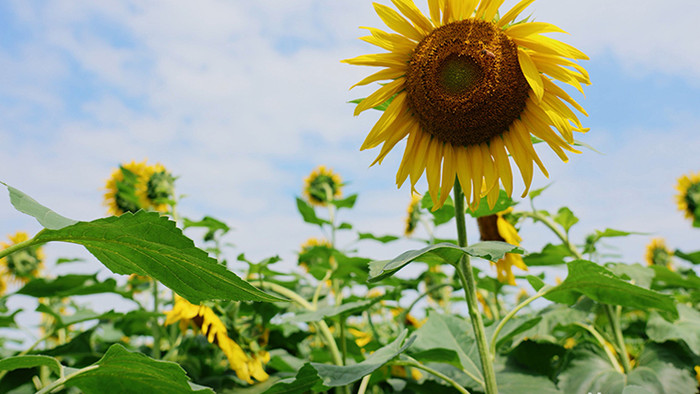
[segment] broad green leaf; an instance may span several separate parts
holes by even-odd
[[[545,286],[545,282],[537,276],[529,275],[525,277],[527,281],[528,281],[535,291],[539,291],[541,288]]]
[[[548,244],[538,253],[531,253],[522,257],[527,266],[539,266],[558,265],[565,264],[564,258],[571,256],[571,252],[565,245],[561,244],[557,245]]]
[[[539,342],[543,342],[558,343],[558,339],[555,335],[556,332],[564,327],[571,325],[575,323],[584,321],[587,317],[587,313],[576,308],[557,304],[552,304],[537,312],[533,315],[529,315],[530,318],[539,318],[539,322],[523,331],[515,333],[510,347],[516,347],[522,342],[528,340]]]
[[[110,347],[106,353],[97,363],[93,364],[96,368],[69,378],[65,383],[65,387],[76,387],[87,394],[136,393],[190,393],[194,392],[205,393],[212,393],[211,389],[193,390],[189,383],[189,379],[183,369],[177,363],[155,360],[150,358],[141,353],[128,351],[121,344],[115,344]]]
[[[558,214],[554,217],[554,221],[560,224],[568,234],[570,228],[579,221],[579,220],[568,207],[563,207],[559,209]]]
[[[675,303],[672,297],[628,283],[615,275],[607,269],[592,262],[583,260],[578,260],[568,263],[568,276],[563,282],[545,296],[550,301],[572,305],[581,295],[585,295],[598,302],[613,305],[619,305],[642,310],[653,308],[664,310],[676,315]]]
[[[512,199],[504,190],[500,190],[498,199],[493,208],[490,208],[488,202],[488,198],[486,197],[481,198],[481,200],[476,211],[469,208],[467,210],[468,214],[475,218],[496,214],[505,210],[515,204]]]
[[[377,301],[369,300],[365,300],[366,301],[351,302],[343,304],[339,306],[331,306],[319,308],[315,311],[298,313],[288,320],[290,322],[306,322],[319,321],[325,318],[334,317],[343,314],[353,314],[365,310]]]
[[[612,272],[623,279],[632,281],[631,283],[644,288],[649,289],[655,274],[654,270],[649,267],[643,266],[637,263],[633,264],[617,263],[609,263],[605,266]]]
[[[555,394],[562,393],[556,386],[547,376],[525,373],[502,371],[496,371],[496,377],[498,390],[499,394],[519,394],[526,393],[549,394]]]
[[[18,190],[4,183],[0,182],[7,187],[9,191],[11,204],[19,211],[35,218],[44,227],[48,229],[57,230],[77,223],[77,221],[62,216],[42,205],[29,196]]]
[[[689,253],[685,253],[679,250],[675,250],[674,255],[680,258],[690,262],[696,265],[700,264],[700,251],[697,251]]]
[[[388,243],[399,239],[399,237],[391,235],[377,236],[373,234],[369,233],[359,233],[358,235],[360,240],[368,239],[377,241],[383,243]]]
[[[40,242],[60,241],[74,243],[82,245],[108,268],[118,274],[130,274],[134,273],[154,278],[196,305],[205,300],[215,299],[249,301],[279,301],[280,299],[257,289],[234,274],[194,245],[193,241],[183,235],[181,230],[173,222],[155,212],[140,211],[134,214],[127,213],[117,217],[110,217],[89,222],[82,222],[57,230],[43,230],[34,238]]]
[[[691,289],[700,289],[700,279],[692,271],[688,271],[686,275],[682,275],[677,272],[672,271],[663,266],[654,265],[650,267],[655,273],[653,284],[653,288],[678,288],[676,287]]]
[[[447,363],[461,370],[463,367],[461,363],[459,355],[456,350],[441,348],[433,348],[411,354],[413,358],[425,364],[430,362]]]
[[[204,216],[201,220],[197,221],[193,221],[187,218],[184,218],[183,226],[185,229],[194,227],[195,228],[203,228],[208,229],[204,237],[204,241],[210,241],[214,239],[217,231],[220,231],[222,236],[230,231],[230,227],[225,223],[214,218],[209,216]]]
[[[10,357],[0,360],[0,371],[8,371],[25,368],[32,368],[42,366],[46,366],[52,370],[56,375],[60,376],[63,367],[56,358],[43,355],[25,355],[21,356],[16,356]]]
[[[343,199],[331,201],[331,205],[332,204],[338,208],[353,208],[356,202],[358,196],[357,194],[353,194]]]
[[[300,198],[296,198],[297,206],[298,210],[302,216],[303,220],[308,223],[318,225],[320,226],[324,224],[331,224],[327,220],[318,218],[315,212],[314,208],[305,201]]]
[[[453,200],[449,195],[443,205],[438,210],[433,210],[434,204],[430,195],[427,192],[423,197],[421,201],[421,208],[428,210],[433,217],[433,221],[436,226],[449,222],[455,215],[455,210]]]
[[[503,330],[500,334],[496,343],[496,349],[500,349],[502,345],[515,337],[519,334],[526,332],[536,326],[541,322],[542,318],[541,316],[531,318],[514,318],[507,322]]]
[[[67,274],[54,279],[38,278],[33,279],[16,292],[16,293],[36,297],[67,297],[75,295],[86,295],[104,293],[114,293],[127,295],[117,290],[116,282],[113,278],[109,278],[102,282],[98,280],[96,275],[85,275]]]
[[[369,282],[375,282],[392,275],[399,270],[408,264],[414,261],[431,262],[442,264],[456,264],[463,254],[465,254],[491,261],[496,261],[502,258],[507,253],[522,253],[522,249],[518,247],[502,242],[490,241],[477,243],[463,248],[450,243],[443,243],[431,245],[423,249],[407,251],[390,261],[375,261],[370,264],[370,273]]]
[[[409,330],[404,330],[393,342],[377,350],[366,358],[365,360],[356,364],[345,366],[339,366],[326,364],[310,363],[317,371],[322,380],[324,386],[329,387],[343,386],[359,380],[381,367],[406,350],[414,342],[415,337],[406,338]]]
[[[353,228],[352,224],[346,222],[342,222],[338,227],[339,230],[349,230],[353,229]]]
[[[683,304],[677,304],[679,314],[679,318],[671,323],[667,321],[657,313],[652,312],[647,323],[646,332],[650,339],[656,342],[664,342],[670,340],[680,340],[684,341],[696,356],[700,356],[700,313],[695,309]]]
[[[321,380],[315,368],[310,364],[308,363],[299,369],[295,377],[280,380],[267,390],[263,394],[289,394],[309,392],[315,386],[321,386]],[[318,388],[320,392],[321,387]]]
[[[461,368],[469,374],[475,376],[483,381],[483,376],[480,365],[478,350],[470,323],[466,320],[460,317],[453,315],[444,315],[436,313],[430,313],[427,320],[419,329],[415,331],[416,339],[410,350],[411,354],[415,353],[421,354],[431,350],[440,349],[444,349],[456,352],[458,356]],[[480,388],[480,384],[469,377],[467,386],[471,388]],[[452,365],[454,363],[448,359],[444,361]]]
[[[529,194],[529,198],[532,200],[541,195],[542,193],[543,192],[553,184],[551,183],[541,188],[532,190]]]

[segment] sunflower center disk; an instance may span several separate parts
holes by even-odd
[[[523,112],[530,89],[519,65],[516,44],[510,40],[506,34],[489,22],[470,19],[448,24],[435,30],[418,44],[409,63],[406,75],[406,89],[409,108],[417,118],[422,129],[444,142],[459,146],[476,145],[488,141],[493,137],[507,131],[512,123]]]

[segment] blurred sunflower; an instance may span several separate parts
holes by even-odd
[[[493,215],[484,216],[477,219],[479,229],[482,241],[499,241],[508,243],[512,245],[519,246],[522,240],[514,226],[504,217],[512,211],[512,207]],[[493,263],[497,268],[497,278],[500,282],[515,285],[515,279],[511,267],[515,266],[523,270],[528,270],[522,258],[519,254],[511,253],[507,253],[504,257],[497,262]]]
[[[647,245],[646,252],[646,261],[649,266],[657,265],[664,266],[672,270],[672,260],[673,252],[669,250],[666,246],[665,241],[661,238],[655,238]]]
[[[305,179],[305,183],[303,191],[304,195],[309,203],[318,206],[325,206],[331,201],[342,196],[342,180],[338,174],[322,165],[320,165],[309,174]]]
[[[174,183],[175,179],[162,164],[148,165],[145,160],[138,163],[134,161],[122,165],[113,171],[105,186],[104,203],[108,208],[108,213],[117,216],[127,212],[135,212],[141,209],[147,209],[165,213],[168,209],[168,205],[174,200]]]
[[[304,268],[308,272],[310,267],[317,264],[327,262],[333,265],[335,261],[331,255],[332,247],[331,243],[325,239],[311,237],[302,244],[298,259],[298,265]],[[311,251],[316,251],[319,253],[314,253]]]
[[[0,296],[4,295],[6,291],[7,287],[7,285],[4,278],[4,274],[1,270],[0,273]]]
[[[10,281],[24,284],[37,277],[44,267],[43,261],[45,257],[41,246],[30,246],[22,249],[0,259],[0,275],[9,277]],[[0,249],[6,249],[12,246],[28,240],[29,238],[26,232],[18,232],[13,235],[8,236],[10,243],[0,242]]]
[[[410,236],[415,230],[420,220],[420,204],[422,199],[420,195],[412,193],[412,198],[407,210],[406,224],[404,232],[405,236]]]
[[[692,220],[695,227],[700,227],[700,172],[692,174],[684,175],[678,179],[678,183],[676,189],[680,192],[677,196],[677,201],[679,210],[685,213],[685,217]]]
[[[564,31],[551,24],[515,20],[533,0],[522,0],[499,18],[498,9],[505,0],[428,0],[429,17],[425,16],[411,0],[391,0],[400,13],[389,7],[374,2],[376,12],[393,33],[374,28],[365,28],[372,34],[361,39],[390,52],[360,56],[342,61],[356,65],[385,67],[352,86],[364,85],[377,81],[390,81],[359,103],[355,110],[355,115],[384,103],[388,106],[361,146],[363,150],[383,145],[374,163],[380,163],[397,143],[407,137],[407,143],[396,179],[399,188],[410,175],[412,190],[425,170],[430,195],[435,203],[434,210],[443,205],[457,177],[468,199],[474,206],[480,201],[483,182],[492,207],[497,202],[500,181],[508,194],[512,195],[512,174],[509,153],[520,170],[527,194],[533,175],[533,161],[546,176],[548,172],[533,148],[532,136],[544,140],[564,162],[568,160],[564,150],[580,153],[573,148],[573,131],[586,132],[576,115],[566,103],[585,115],[586,111],[552,80],[557,80],[570,85],[582,92],[582,84],[590,84],[587,71],[573,60],[589,58],[572,46],[540,34]]]
[[[209,307],[202,305],[198,306],[190,303],[184,298],[176,296],[173,309],[166,313],[165,326],[178,322],[182,332],[186,332],[190,326],[200,330],[210,343],[215,344],[223,351],[227,358],[231,367],[239,378],[253,385],[253,378],[261,382],[266,380],[270,377],[264,370],[262,364],[269,362],[269,353],[261,350],[249,357],[237,343],[228,336],[227,331],[223,323]]]

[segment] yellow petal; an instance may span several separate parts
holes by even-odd
[[[405,72],[404,70],[399,70],[392,68],[388,68],[377,72],[363,79],[359,82],[353,85],[350,89],[359,86],[366,85],[373,82],[382,80],[395,79],[404,76]]]
[[[382,136],[385,135],[386,131],[392,127],[401,113],[405,108],[404,104],[406,96],[406,92],[400,92],[389,105],[380,118],[375,124],[368,134],[360,149],[361,150],[369,149],[377,146],[383,141]]]
[[[392,132],[386,139],[378,156],[371,165],[380,164],[393,147],[407,135],[411,129],[411,126],[417,124],[417,122],[412,121],[411,116],[404,111],[404,115],[400,116],[401,119],[396,122],[397,126],[392,128]]]
[[[375,10],[379,16],[389,28],[406,37],[420,42],[425,35],[420,32],[409,22],[402,17],[399,13],[387,6],[377,3],[373,3]]]
[[[532,89],[538,102],[541,101],[544,91],[544,84],[542,80],[543,79],[534,63],[526,51],[518,47],[518,58],[523,73],[528,83]]]
[[[562,89],[553,82],[548,78],[543,78],[543,82],[545,87],[545,90],[549,93],[551,93],[564,100],[574,107],[580,112],[586,116],[588,115],[584,108],[581,106],[574,100]]]
[[[464,0],[456,3],[456,10],[455,15],[458,20],[464,20],[471,17],[475,10],[477,4],[480,0]]]
[[[483,0],[480,4],[476,14],[478,19],[482,19],[490,23],[494,18],[497,12],[499,7],[503,4],[504,0]]]
[[[444,144],[443,156],[444,156],[442,172],[442,183],[440,191],[440,200],[437,206],[442,206],[448,197],[453,186],[456,174],[455,163],[455,155],[453,146],[450,144]]]
[[[512,37],[526,37],[535,34],[555,32],[560,33],[566,33],[565,31],[554,25],[548,23],[540,22],[526,22],[514,25],[505,30],[506,34]]]
[[[494,158],[495,163],[497,170],[505,191],[510,197],[512,194],[512,172],[510,164],[504,145],[503,140],[500,136],[495,136],[490,142],[489,146],[491,154]]]
[[[473,195],[472,202],[474,208],[476,208],[480,202],[483,178],[483,163],[481,155],[481,150],[477,147],[472,146],[468,150],[471,165],[473,189],[472,190]]]
[[[409,133],[406,146],[399,168],[397,172],[396,181],[397,186],[400,187],[405,181],[409,175],[411,166],[408,164],[414,161],[417,140],[420,140],[420,136],[424,133],[414,127]]]
[[[537,52],[541,52],[547,54],[555,55],[578,59],[588,60],[589,58],[580,51],[572,46],[546,36],[536,35],[531,35],[526,37],[510,37],[514,42],[519,45]]]
[[[428,4],[430,16],[432,22],[434,26],[439,26],[440,24],[440,14],[441,6],[443,2],[442,0],[428,0]]]
[[[469,159],[468,153],[468,149],[460,146],[455,147],[455,154],[457,162],[457,176],[464,194],[469,202],[471,191],[472,178],[471,165]]]
[[[502,28],[508,24],[515,20],[520,13],[529,5],[535,1],[533,0],[522,0],[507,12],[496,24],[498,27]]]
[[[508,134],[504,136],[504,142],[519,169],[520,169],[521,175],[526,187],[525,191],[522,195],[522,198],[526,196],[532,180],[533,172],[532,160],[527,156],[525,151],[521,147],[521,146],[514,141],[515,136],[511,135],[511,131]]]
[[[520,119],[517,119],[513,122],[514,134],[516,138],[516,143],[520,144],[521,148],[528,153],[529,156],[535,161],[542,172],[546,177],[549,177],[548,171],[540,159],[535,151],[531,141],[530,134]]]
[[[360,114],[361,112],[379,105],[385,102],[404,88],[405,78],[399,78],[383,86],[359,103],[355,109],[354,114],[356,116]]]
[[[392,3],[397,7],[399,11],[407,17],[418,29],[422,30],[423,34],[429,34],[433,29],[433,25],[422,13],[415,5],[412,0],[392,0]]]
[[[491,156],[489,148],[487,144],[481,143],[478,147],[481,151],[482,160],[484,165],[483,169],[485,182],[485,187],[487,191],[491,190],[497,183],[497,179],[498,180],[494,166],[493,160]]]
[[[414,153],[414,157],[411,158],[410,163],[412,164],[410,172],[411,187],[413,188],[422,175],[423,171],[426,169],[426,165],[428,149],[432,137],[429,133],[421,132],[420,135],[420,140],[416,141],[417,145]]]
[[[356,65],[383,67],[389,67],[399,69],[406,69],[407,63],[410,59],[410,54],[381,53],[377,54],[362,55],[354,58],[342,60],[341,62]]]
[[[440,178],[440,170],[442,158],[442,152],[444,143],[440,141],[436,138],[432,138],[428,147],[426,162],[426,175],[428,183],[429,192],[433,202],[438,201],[438,194]],[[433,207],[436,209],[437,205]]]

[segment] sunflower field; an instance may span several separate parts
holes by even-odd
[[[34,217],[43,229],[35,234],[17,231],[0,243],[0,391],[4,393],[318,393],[650,393],[700,393],[700,251],[669,248],[663,238],[654,238],[646,249],[646,264],[609,259],[609,244],[640,233],[604,227],[579,239],[570,235],[582,219],[566,206],[543,206],[541,196],[551,191],[532,182],[536,169],[548,176],[547,164],[536,151],[549,150],[565,163],[572,154],[587,154],[594,149],[574,138],[589,131],[578,117],[588,113],[571,95],[591,84],[583,52],[544,33],[562,33],[558,26],[534,20],[527,10],[534,0],[523,0],[506,10],[498,0],[428,0],[425,13],[411,0],[391,0],[392,6],[376,3],[373,8],[386,27],[368,27],[362,40],[379,48],[378,52],[343,60],[347,64],[379,68],[354,86],[377,84],[373,93],[352,103],[356,116],[370,110],[380,113],[360,149],[378,149],[373,165],[380,164],[391,151],[402,156],[395,178],[399,187],[408,181],[404,230],[389,234],[359,231],[352,219],[360,193],[326,162],[298,181],[297,218],[318,234],[300,245],[294,262],[280,258],[271,238],[269,256],[261,260],[247,258],[245,245],[235,245],[230,225],[217,216],[191,217],[180,206],[179,176],[160,163],[125,161],[115,167],[103,187],[106,217],[84,222],[68,218],[13,186],[1,182],[16,212]],[[700,234],[700,172],[678,175],[676,202],[690,230]],[[81,245],[91,257],[94,273],[52,275],[45,267],[85,263],[81,257],[62,256],[49,261],[43,247],[51,242]],[[105,293],[120,298],[129,310],[98,312],[81,296],[91,296],[96,304]],[[21,309],[10,307],[11,299],[31,298],[41,319],[36,325],[18,318]],[[408,244],[415,246],[385,260],[363,253],[369,243],[377,250]],[[541,250],[526,250],[520,245],[534,225],[546,240]],[[106,278],[96,275],[102,267],[114,273]],[[479,233],[467,233],[467,222],[474,224]]]

